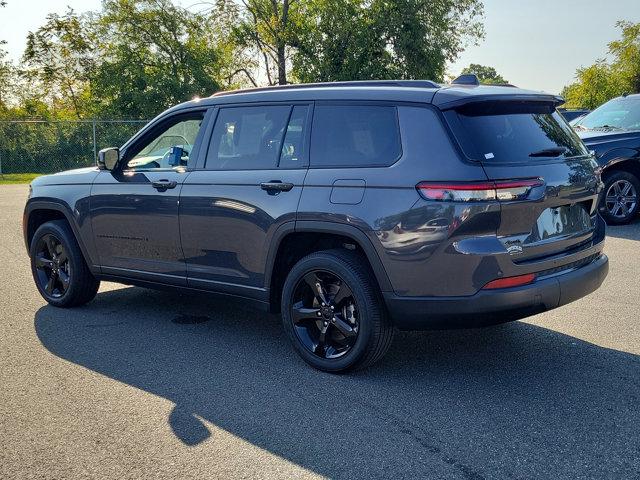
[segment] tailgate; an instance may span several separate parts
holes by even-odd
[[[579,138],[550,102],[500,101],[462,105],[444,113],[467,156],[481,163],[489,180],[540,179],[539,184],[517,200],[501,202],[501,221],[497,232],[500,240],[516,262],[532,260],[577,251],[590,244],[596,225],[598,195],[602,185],[596,170],[597,164]]]

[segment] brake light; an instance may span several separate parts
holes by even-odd
[[[539,178],[532,178],[528,179],[502,180],[497,181],[458,183],[442,182],[421,182],[416,187],[421,196],[428,200],[461,202],[484,201],[490,201],[494,200],[503,201],[509,201],[520,200],[526,198],[531,190],[536,187],[544,185],[544,181]]]
[[[529,274],[521,275],[520,276],[508,277],[494,280],[486,284],[482,289],[496,289],[507,288],[525,285],[531,283],[535,280],[536,276],[533,272]]]

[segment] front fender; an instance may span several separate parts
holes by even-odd
[[[613,148],[602,153],[597,156],[597,160],[603,171],[621,162],[627,161],[629,160],[640,161],[640,151],[637,149],[625,147],[620,147],[618,148]]]
[[[59,198],[45,197],[30,198],[25,207],[23,219],[23,232],[25,244],[28,253],[30,248],[29,239],[29,221],[34,212],[42,210],[45,211],[54,211],[62,214],[70,226],[78,243],[84,258],[91,271],[95,273],[99,271],[98,263],[94,260],[97,258],[93,241],[90,218],[88,216],[88,207],[89,197],[87,196],[78,202],[72,207],[65,201]],[[86,206],[81,205],[86,202]]]

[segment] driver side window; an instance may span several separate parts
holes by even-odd
[[[186,167],[203,120],[204,114],[199,112],[188,116],[182,116],[176,119],[154,134],[136,149],[137,153],[127,161],[127,169],[132,170],[169,169],[179,167]]]

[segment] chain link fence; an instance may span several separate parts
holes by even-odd
[[[94,165],[97,159],[97,152],[102,148],[113,146],[121,146],[148,122],[144,120],[92,120],[70,121],[29,121],[0,121],[0,174],[27,173],[50,173]]]

